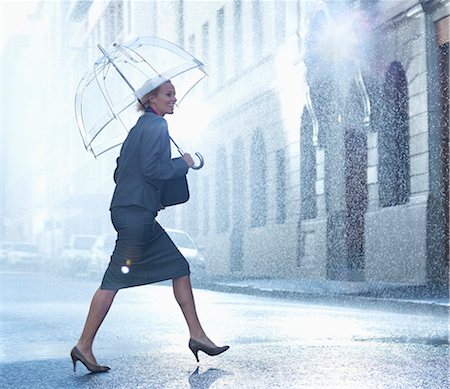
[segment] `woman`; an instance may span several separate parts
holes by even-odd
[[[202,328],[197,315],[189,276],[190,272],[188,263],[159,224],[154,219],[161,208],[160,199],[160,190],[166,180],[185,176],[194,163],[192,157],[186,152],[182,157],[171,159],[169,135],[164,115],[172,114],[176,100],[174,86],[167,80],[155,88],[154,80],[149,80],[136,93],[141,107],[144,112],[130,132],[122,146],[114,176],[116,185],[110,208],[112,221],[117,233],[116,245],[100,287],[94,295],[82,334],[71,354],[75,372],[77,360],[83,363],[90,372],[107,372],[109,367],[97,364],[92,349],[94,338],[111,305],[118,290],[124,288],[147,284],[172,279],[174,295],[185,317],[190,333],[189,347],[199,362],[198,351],[202,351],[210,355],[217,355],[227,350],[229,346],[217,347],[207,336]]]

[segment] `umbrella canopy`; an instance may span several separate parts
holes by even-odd
[[[84,76],[78,86],[75,98],[75,111],[78,126],[86,149],[92,152],[95,157],[113,148],[122,144],[128,132],[134,124],[137,118],[136,106],[140,98],[166,81],[171,80],[177,91],[178,105],[186,95],[206,74],[203,64],[180,47],[166,40],[154,37],[139,37],[129,43],[125,44],[114,43],[111,50],[106,51],[99,45],[103,55],[94,63],[93,70]]]

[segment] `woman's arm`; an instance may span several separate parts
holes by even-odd
[[[162,117],[152,123],[151,128],[143,128],[141,142],[141,168],[144,175],[151,179],[164,180],[180,177],[186,175],[189,167],[188,163],[182,157],[170,159],[170,146],[167,125],[167,123]]]

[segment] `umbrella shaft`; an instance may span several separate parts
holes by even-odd
[[[105,56],[111,64],[112,64],[119,74],[131,89],[133,92],[134,94],[135,90],[134,88],[128,80],[112,60],[108,54],[100,44],[99,44],[97,45],[100,50]]]
[[[170,139],[177,149],[181,156],[185,155],[184,154],[183,150],[181,149],[173,139],[173,138],[169,136]]]

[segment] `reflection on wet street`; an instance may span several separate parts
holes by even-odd
[[[274,298],[221,293],[197,289],[195,293],[200,317],[211,336],[218,344],[231,344],[230,351],[213,358],[201,353],[199,366],[187,346],[189,335],[169,284],[132,288],[120,292],[98,335],[94,349],[99,362],[111,365],[111,371],[102,375],[89,374],[80,364],[74,374],[68,353],[81,332],[92,293],[96,290],[99,282],[83,279],[64,278],[53,274],[2,273],[2,309],[1,388],[76,388],[80,387],[147,388],[372,388],[446,388],[448,383],[448,318],[445,314],[417,312],[410,310],[401,312],[313,304],[294,300],[288,301]]]

